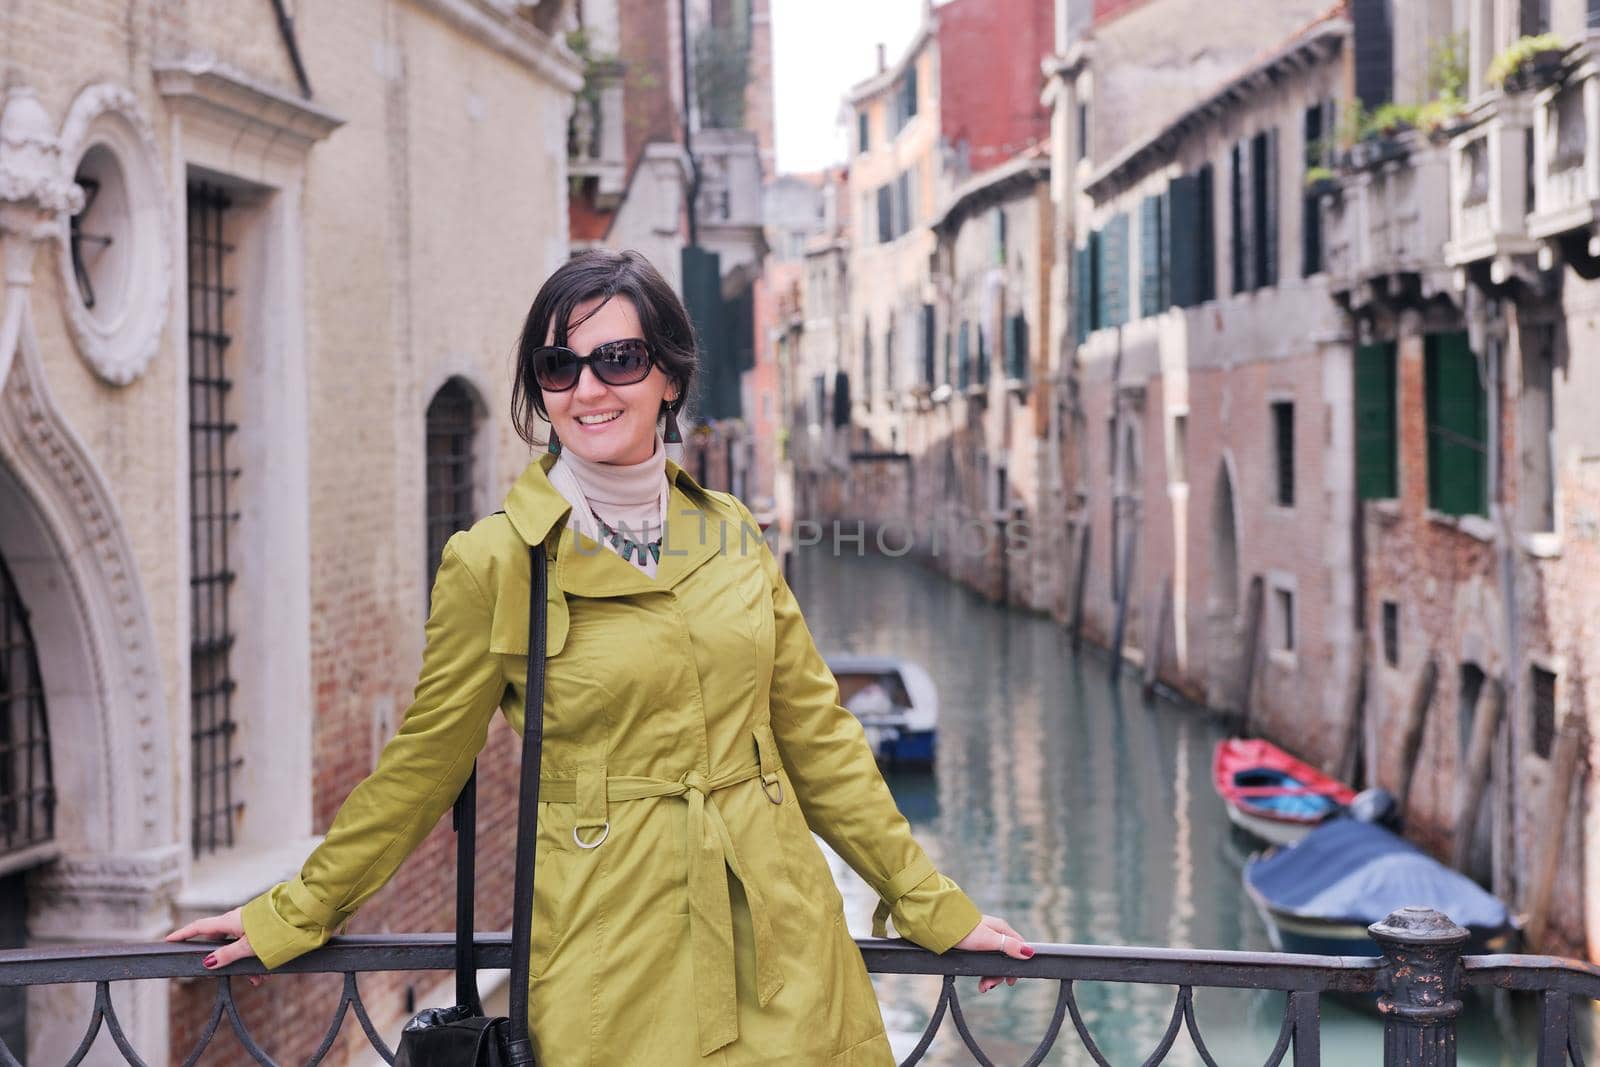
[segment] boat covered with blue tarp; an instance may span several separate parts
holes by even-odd
[[[1406,905],[1427,906],[1444,914],[1471,934],[1467,952],[1506,951],[1517,928],[1511,912],[1500,899],[1382,826],[1340,817],[1316,828],[1294,845],[1277,848],[1249,862],[1244,873],[1245,887],[1262,913],[1275,946],[1284,951],[1343,955],[1379,953],[1378,947],[1367,935],[1367,927]]]

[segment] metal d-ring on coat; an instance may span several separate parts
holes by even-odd
[[[949,949],[980,921],[980,912],[918,847],[881,777],[858,721],[839,704],[836,684],[749,512],[730,495],[705,490],[669,459],[669,506],[656,578],[565,524],[570,506],[546,477],[554,456],[530,463],[497,513],[450,539],[440,564],[416,697],[372,775],[354,789],[298,876],[246,904],[243,921],[253,949],[272,968],[321,944],[382,886],[449,807],[482,748],[496,707],[520,731],[528,630],[529,545],[544,544],[552,560],[530,1013],[540,1067],[646,1064],[656,1067],[774,1064],[883,1067],[893,1062],[874,991],[843,917],[842,899],[811,831],[823,837],[880,896],[875,933],[892,916],[897,933],[937,953]]]

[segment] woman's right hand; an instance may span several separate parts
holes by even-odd
[[[225,913],[196,920],[166,935],[165,941],[175,942],[198,938],[208,940],[232,940],[210,953],[202,963],[208,969],[215,969],[256,955],[245,935],[240,907]],[[266,977],[261,975],[247,976],[251,986],[259,986]]]

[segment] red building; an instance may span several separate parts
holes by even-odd
[[[1054,4],[1048,0],[952,0],[937,9],[935,20],[940,69],[939,99],[942,137],[954,154],[957,179],[988,169],[1049,138],[1051,114],[1041,101],[1043,59],[1054,50]]]

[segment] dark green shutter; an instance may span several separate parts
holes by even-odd
[[[1126,215],[1120,214],[1113,217],[1105,227],[1101,247],[1099,284],[1101,288],[1100,326],[1122,326],[1128,321],[1130,268],[1129,255],[1129,221]]]
[[[681,252],[681,271],[684,302],[694,324],[697,336],[700,367],[696,413],[700,418],[713,419],[738,417],[740,413],[739,361],[743,354],[737,346],[740,340],[729,305],[722,298],[719,254],[694,246],[687,246]]]
[[[970,331],[968,322],[961,322],[959,332],[957,372],[957,388],[963,390],[969,388],[971,374]]]
[[[1199,216],[1196,269],[1198,302],[1213,300],[1216,296],[1216,280],[1215,273],[1216,253],[1214,171],[1211,164],[1206,164],[1196,174]]]
[[[1255,135],[1251,142],[1251,163],[1254,248],[1252,258],[1254,267],[1253,288],[1273,286],[1277,283],[1278,234],[1279,226],[1278,193],[1278,130],[1274,127]]]
[[[1028,358],[1027,323],[1023,314],[1017,313],[1007,317],[1005,336],[1005,367],[1007,378],[1024,383],[1028,380]]]
[[[991,377],[990,354],[986,337],[986,333],[981,324],[975,329],[977,349],[976,385],[985,387],[989,384]]]
[[[936,332],[935,305],[924,303],[921,308],[922,373],[923,384],[930,386],[934,384],[936,376]]]
[[[1355,392],[1357,467],[1357,488],[1360,499],[1388,499],[1397,496],[1397,413],[1395,345],[1391,342],[1357,346],[1355,357]]]
[[[1487,396],[1479,377],[1478,366],[1464,333],[1434,334],[1426,337],[1425,395],[1428,423],[1429,504],[1433,509],[1450,515],[1487,514]]]
[[[1074,276],[1072,280],[1074,288],[1074,336],[1077,343],[1082,344],[1090,331],[1093,317],[1092,268],[1091,247],[1086,244],[1077,248],[1074,253]]]
[[[1183,175],[1173,181],[1169,190],[1170,208],[1170,223],[1167,229],[1167,258],[1170,265],[1170,297],[1173,304],[1186,308],[1199,304],[1199,257],[1200,232],[1199,181],[1194,175]]]
[[[1160,197],[1150,195],[1141,201],[1139,209],[1140,278],[1139,311],[1141,317],[1157,314],[1161,311],[1160,290],[1162,273],[1161,266]]]
[[[1252,216],[1249,204],[1248,155],[1248,141],[1237,141],[1231,147],[1230,194],[1230,208],[1232,228],[1230,239],[1232,266],[1232,292],[1237,294],[1248,290],[1252,273],[1249,254],[1252,247],[1249,224]]]

